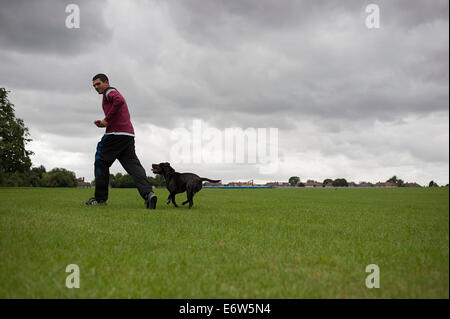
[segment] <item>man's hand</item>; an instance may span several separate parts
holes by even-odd
[[[101,128],[102,127],[107,127],[108,123],[104,120],[95,120],[94,123],[96,126]]]

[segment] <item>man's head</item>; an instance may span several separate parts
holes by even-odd
[[[108,77],[104,74],[98,74],[94,76],[92,80],[93,81],[93,85],[95,89],[99,94],[103,94],[104,90],[109,87],[109,82]]]

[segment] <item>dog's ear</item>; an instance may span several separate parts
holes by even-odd
[[[170,163],[168,162],[163,163],[166,164],[168,166],[170,166]]]

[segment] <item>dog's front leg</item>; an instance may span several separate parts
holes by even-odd
[[[178,206],[175,201],[175,197],[176,193],[175,192],[171,192],[168,199],[167,204],[171,203],[169,202],[171,201],[174,205],[175,207],[179,207]]]
[[[177,203],[176,205],[175,196],[177,194],[173,193],[172,196],[172,202],[176,208],[177,207],[178,207]]]
[[[169,196],[167,200],[166,204],[169,205],[171,201],[171,198],[172,194],[169,194]]]

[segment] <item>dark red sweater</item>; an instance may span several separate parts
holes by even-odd
[[[104,91],[102,105],[105,116],[104,120],[108,123],[105,134],[112,133],[129,133],[134,134],[134,129],[130,119],[130,116],[126,101],[123,97],[115,88],[109,87]]]

